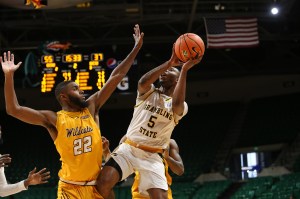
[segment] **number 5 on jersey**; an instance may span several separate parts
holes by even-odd
[[[155,124],[155,120],[158,118],[155,116],[151,115],[151,116],[147,125],[149,126],[147,127],[153,128]]]

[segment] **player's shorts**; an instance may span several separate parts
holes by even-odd
[[[150,196],[148,195],[144,195],[138,192],[132,192],[132,199],[150,199]],[[168,193],[168,198],[166,199],[173,199],[172,194],[172,192],[169,186]]]
[[[140,175],[140,180],[139,189],[140,193],[145,194],[143,195],[148,195],[147,190],[153,188],[159,188],[164,190],[168,190],[168,186],[165,174],[165,168],[163,162],[163,160],[159,154],[155,153],[147,152],[138,148],[128,145],[130,144],[122,143],[111,153],[111,157],[115,160],[120,167],[122,171],[122,176],[121,180],[126,179],[129,175],[133,174],[135,170],[139,171]]]
[[[58,186],[57,199],[88,199],[103,199],[103,198],[98,192],[95,185],[90,186],[82,185],[76,185],[67,183],[60,181],[59,180]]]

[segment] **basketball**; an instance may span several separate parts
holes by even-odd
[[[201,37],[196,34],[192,33],[185,33],[178,37],[178,38],[175,43],[175,53],[178,58],[179,59],[183,62],[187,62],[191,57],[192,59],[197,58],[204,55],[205,49],[205,45]]]

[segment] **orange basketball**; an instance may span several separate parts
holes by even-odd
[[[205,49],[205,45],[201,37],[196,34],[192,33],[187,33],[183,34],[176,40],[175,45],[175,53],[178,58],[179,59],[183,62],[187,62],[191,57],[192,59],[197,58],[204,55]]]

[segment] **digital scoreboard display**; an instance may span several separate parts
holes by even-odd
[[[50,93],[54,92],[55,87],[59,82],[63,81],[72,80],[76,82],[79,86],[81,90],[86,91],[93,91],[100,90],[104,85],[106,80],[106,76],[110,75],[111,70],[107,73],[103,64],[104,57],[103,53],[95,52],[96,53],[84,54],[78,53],[55,55],[42,55],[41,60],[42,71],[41,88],[41,93]]]

